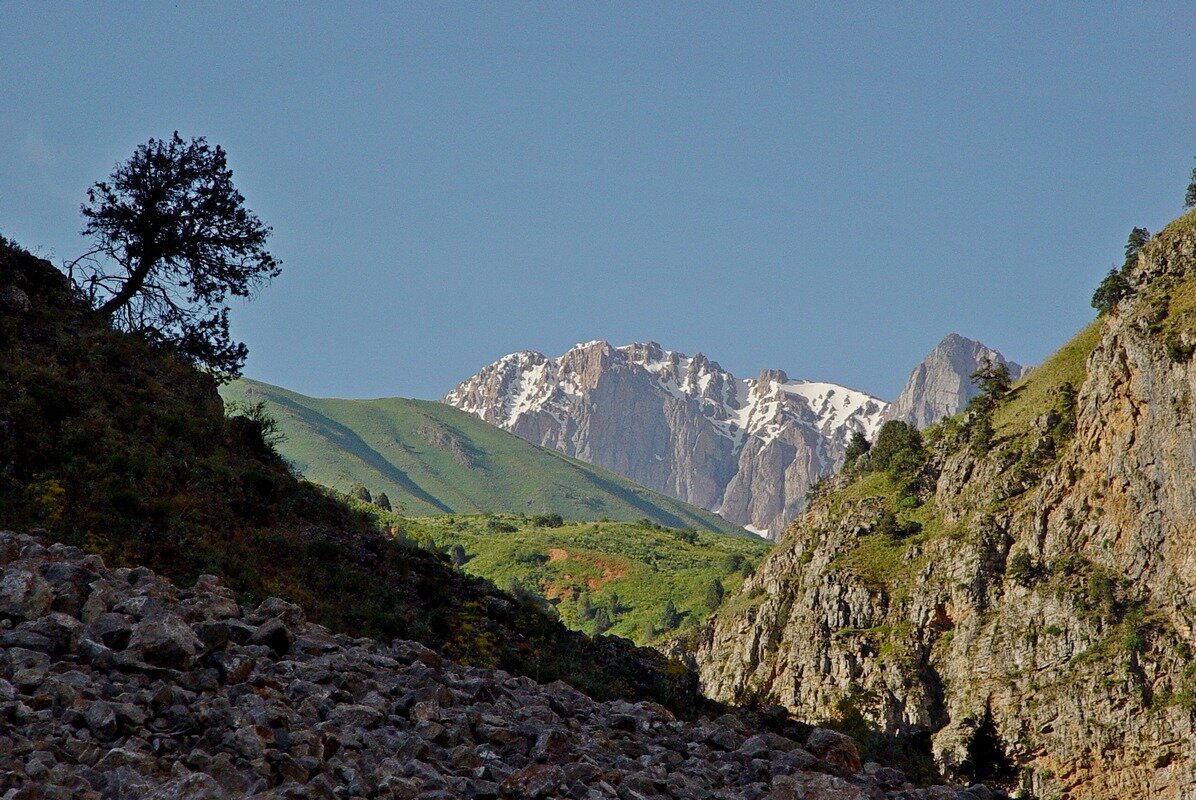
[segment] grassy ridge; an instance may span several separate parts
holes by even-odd
[[[383,492],[407,515],[501,513],[526,514],[558,514],[567,519],[631,521],[646,518],[668,527],[691,528],[743,535],[745,531],[715,515],[644,488],[620,476],[532,444],[460,410],[435,402],[393,398],[370,400],[318,399],[252,380],[240,380],[220,389],[224,399],[248,403],[264,402],[268,413],[278,421],[283,438],[277,448],[307,479],[343,491],[360,482],[376,494]]]
[[[611,622],[605,633],[626,637],[641,645],[683,631],[703,622],[709,614],[708,593],[713,582],[718,581],[730,597],[771,546],[760,540],[684,530],[661,528],[646,521],[635,523],[568,523],[553,527],[537,526],[536,520],[509,516],[442,516],[404,518],[377,512],[379,521],[392,526],[405,537],[423,546],[430,538],[438,550],[447,552],[459,544],[468,560],[460,567],[467,573],[490,580],[500,587],[529,591],[553,605],[565,626],[590,634],[595,634],[599,609],[603,609]],[[672,601],[678,613],[676,628],[668,629],[662,617],[667,601]]]

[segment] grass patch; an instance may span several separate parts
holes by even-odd
[[[569,522],[556,527],[538,527],[533,519],[515,516],[462,515],[404,518],[375,511],[382,522],[391,525],[409,540],[422,544],[431,539],[438,551],[450,552],[459,545],[466,558],[462,571],[489,580],[501,588],[518,587],[548,601],[568,628],[595,634],[601,608],[610,626],[605,632],[643,644],[704,622],[710,611],[708,603],[712,583],[718,580],[729,599],[772,546],[759,539],[666,528],[643,522]],[[663,611],[670,600],[679,615],[675,628],[666,629]]]
[[[1055,393],[1066,382],[1079,389],[1086,376],[1086,360],[1099,340],[1102,319],[1093,321],[1024,378],[1012,387],[1011,395],[999,405],[994,414],[993,423],[996,433],[1004,437],[1020,437],[1030,430],[1033,419],[1055,407]]]

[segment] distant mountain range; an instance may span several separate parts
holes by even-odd
[[[756,379],[739,379],[700,353],[690,356],[650,342],[615,347],[602,340],[578,345],[556,359],[528,350],[503,357],[445,394],[443,401],[534,443],[616,472],[656,491],[709,510],[761,536],[776,538],[803,507],[810,484],[841,464],[846,444],[855,430],[872,439],[884,420],[900,418],[921,427],[960,410],[976,392],[968,377],[987,357],[1006,362],[1001,353],[954,333],[943,340],[912,373],[904,391],[893,405],[869,394],[832,383],[790,379],[782,370],[763,370]],[[1007,361],[1015,379],[1026,369]]]
[[[746,535],[743,529],[712,513],[638,486],[628,479],[551,450],[544,449],[460,411],[437,402],[404,399],[352,400],[314,398],[256,381],[241,379],[220,388],[224,400],[265,404],[267,412],[278,421],[283,438],[276,448],[309,480],[344,491],[360,483],[376,496],[382,492],[405,513],[415,515],[497,513],[537,515],[556,513],[569,520],[651,521],[665,526]]]

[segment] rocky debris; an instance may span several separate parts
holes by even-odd
[[[94,800],[156,799],[435,798],[815,798],[842,800],[993,797],[956,788],[914,789],[898,771],[860,762],[852,739],[817,728],[804,741],[753,731],[737,716],[682,721],[655,703],[596,702],[561,682],[541,686],[528,678],[455,665],[415,642],[397,640],[388,645],[333,633],[304,621],[300,608],[273,598],[252,609],[238,606],[216,579],[206,575],[185,591],[144,569],[108,569],[97,556],[25,535],[0,531],[0,635],[0,799]]]
[[[762,535],[778,536],[804,505],[807,488],[840,463],[852,431],[874,434],[887,403],[877,398],[836,384],[791,380],[780,370],[763,370],[757,379],[740,380],[700,353],[689,356],[650,342],[614,347],[602,340],[577,345],[557,359],[529,350],[505,356],[454,388],[442,400],[534,443],[619,473],[646,487],[706,509]]]
[[[979,342],[951,333],[932,349],[911,373],[900,395],[884,412],[883,421],[896,420],[907,422],[918,428],[925,428],[942,419],[960,413],[979,389],[972,383],[970,376],[988,360],[1004,364],[1008,367],[1012,380],[1016,381],[1029,372],[1029,368],[1008,360],[999,352]]]

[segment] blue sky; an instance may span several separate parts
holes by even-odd
[[[530,347],[555,355],[579,340],[654,340],[674,349],[704,352],[743,378],[771,366],[798,377],[836,381],[892,398],[922,354],[950,330],[980,339],[1022,362],[1038,362],[1091,318],[1090,291],[1116,260],[1132,225],[1156,229],[1179,213],[1196,146],[1196,4],[963,4],[825,6],[701,4],[52,4],[0,2],[0,232],[59,260],[84,250],[78,207],[86,189],[150,136],[203,135],[225,147],[247,204],[275,229],[271,247],[286,271],[256,302],[235,311],[235,333],[251,346],[247,375],[315,395],[434,397],[506,352]]]

